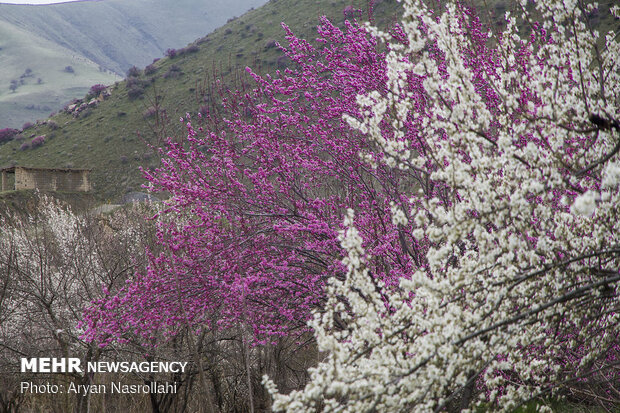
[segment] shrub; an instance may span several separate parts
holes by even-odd
[[[19,150],[22,151],[24,151],[30,149],[31,145],[29,142],[25,142],[20,146]]]
[[[31,122],[27,122],[22,126],[22,130],[24,131],[34,126]]]
[[[70,66],[66,66],[63,70],[65,71],[63,72],[70,73],[75,73],[75,71],[73,67],[69,65]]]
[[[58,124],[54,121],[53,120],[49,120],[48,122],[47,120],[47,126],[52,130],[57,130],[59,128]]]
[[[12,140],[19,131],[17,129],[7,128],[3,128],[5,129],[0,129],[0,143],[4,143]]]
[[[129,89],[134,87],[145,88],[150,82],[150,80],[143,79],[136,77],[129,77],[126,82],[126,87]]]
[[[177,50],[172,48],[168,48],[170,49],[167,49],[165,55],[170,58],[175,58],[177,54]]]
[[[108,87],[102,84],[96,84],[92,86],[91,87],[89,91],[89,95],[96,96],[97,96],[106,89]]]
[[[153,64],[149,64],[151,65],[146,66],[144,70],[144,74],[146,75],[150,75],[155,73],[157,71],[157,67]]]
[[[127,72],[127,76],[130,77],[136,77],[140,76],[141,72],[140,69],[135,66],[132,66]]]
[[[195,53],[199,51],[200,49],[197,45],[193,44],[183,49],[184,53]]]
[[[176,78],[182,75],[183,74],[179,66],[175,64],[171,66],[167,72],[162,76],[165,78]]]
[[[144,88],[139,85],[132,85],[128,90],[128,97],[132,100],[138,99],[139,98],[143,96],[144,92]]]
[[[45,135],[41,135],[36,137],[31,141],[31,148],[37,148],[41,146],[45,143],[46,137]]]
[[[132,77],[128,77],[126,81],[126,86],[128,89],[135,86],[138,86],[140,82],[139,83],[140,79],[138,78]]]

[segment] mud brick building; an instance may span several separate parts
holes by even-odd
[[[86,169],[56,168],[34,168],[18,166],[11,167],[0,169],[1,177],[1,190],[31,190],[35,189],[43,191],[80,192],[87,192],[91,190],[89,178],[90,170]]]

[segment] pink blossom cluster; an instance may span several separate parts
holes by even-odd
[[[347,21],[344,32],[323,18],[318,29],[318,46],[297,37],[285,26],[289,46],[285,51],[293,67],[270,77],[249,72],[257,85],[254,90],[233,92],[224,99],[225,119],[218,119],[218,129],[202,130],[187,116],[187,139],[180,143],[170,140],[162,150],[163,166],[153,172],[144,172],[154,189],[172,194],[165,210],[158,215],[161,253],[153,253],[147,271],[138,273],[121,291],[112,292],[85,311],[86,337],[105,345],[131,331],[141,333],[145,340],[153,340],[160,334],[171,334],[179,327],[215,329],[243,324],[253,331],[255,344],[266,343],[279,336],[305,332],[312,312],[325,304],[325,291],[330,278],[344,279],[343,252],[337,235],[348,207],[356,211],[353,224],[362,238],[370,275],[378,290],[385,292],[398,288],[398,281],[427,266],[426,253],[432,242],[426,237],[414,237],[414,229],[426,224],[414,222],[411,211],[424,209],[416,199],[436,199],[443,208],[462,201],[469,195],[430,177],[435,170],[448,166],[450,161],[435,157],[435,148],[424,139],[429,118],[425,76],[410,73],[406,80],[410,110],[407,114],[387,113],[379,124],[384,137],[401,154],[406,151],[416,158],[415,163],[402,158],[392,165],[384,147],[342,119],[373,118],[358,103],[358,95],[389,94],[386,52],[364,28]],[[460,59],[472,75],[475,88],[489,112],[499,115],[503,100],[494,87],[501,70],[517,72],[524,80],[534,75],[527,71],[528,63],[537,58],[541,67],[551,63],[533,53],[534,45],[550,41],[544,29],[536,26],[508,65],[501,66],[508,58],[490,47],[488,33],[470,10],[461,7],[462,20],[475,48],[465,50]],[[564,164],[563,175],[578,177],[577,182],[552,188],[553,198],[548,208],[568,213],[573,200],[586,191],[600,188],[591,171],[573,171],[574,157],[591,145],[592,135],[577,133],[552,154]],[[526,86],[518,90],[518,106],[509,117],[516,124],[545,116],[538,112],[542,99]],[[536,133],[515,136],[512,145],[519,149],[531,146],[544,154],[551,154],[542,123]],[[432,41],[427,41],[419,56],[409,55],[405,64],[430,56],[444,80],[449,78],[443,55]],[[540,217],[532,212],[529,233],[519,233],[535,250],[540,237],[536,234]],[[491,120],[486,130],[475,131],[498,149],[496,130],[506,126]],[[566,354],[567,371],[578,365],[581,358],[566,345],[556,352]],[[451,254],[445,267],[456,267],[465,252],[465,243]],[[410,41],[403,30],[396,26],[390,34],[402,43]],[[472,161],[471,154],[460,148],[458,154],[466,164]],[[493,232],[511,223],[490,223],[486,231]],[[545,348],[527,349],[531,358],[545,352]],[[571,251],[554,251],[557,260],[564,260]],[[534,194],[526,201],[535,206],[543,200]],[[446,132],[438,129],[437,136],[450,140]],[[396,210],[404,214],[404,219],[393,219]],[[472,208],[468,213],[477,218],[481,212]],[[430,221],[434,211],[425,208]],[[473,167],[471,174],[483,173]],[[392,122],[403,124],[392,128]]]
[[[393,170],[380,163],[381,154],[372,154],[380,165],[373,169],[360,157],[360,153],[373,153],[367,138],[343,121],[343,115],[360,116],[356,100],[358,94],[385,89],[385,55],[364,29],[348,21],[344,32],[323,18],[318,29],[318,47],[297,37],[285,26],[289,47],[285,52],[296,67],[265,78],[249,71],[258,86],[252,91],[231,93],[224,101],[227,117],[218,130],[197,130],[187,118],[188,139],[182,143],[171,142],[161,151],[164,165],[153,173],[144,172],[155,189],[173,194],[165,213],[159,227],[159,241],[166,251],[153,257],[147,273],[137,275],[123,290],[93,305],[86,313],[89,337],[106,343],[129,330],[141,331],[145,338],[186,323],[213,328],[245,323],[252,328],[256,342],[269,342],[269,337],[305,331],[312,309],[320,308],[329,277],[343,277],[342,255],[337,236],[345,210],[352,207],[360,211],[356,218],[371,254],[385,258],[372,269],[375,280],[394,286],[415,267],[423,265],[424,241],[413,240],[410,229],[392,224],[390,211],[393,204],[408,206],[410,191],[421,182],[429,183],[422,172]],[[412,148],[422,152],[422,143],[412,140]]]
[[[363,117],[356,98],[372,91],[388,94],[385,52],[373,36],[355,22],[345,22],[345,32],[322,17],[316,45],[295,36],[285,25],[289,47],[283,50],[295,65],[273,76],[261,76],[247,69],[258,86],[250,92],[237,91],[224,98],[226,118],[218,123],[218,130],[195,128],[190,118],[186,118],[188,135],[184,143],[170,142],[162,149],[163,167],[144,174],[156,190],[173,194],[159,226],[159,240],[165,252],[153,256],[147,272],[137,274],[125,288],[93,304],[86,312],[87,336],[104,344],[122,337],[125,331],[137,331],[148,339],[186,324],[208,328],[226,328],[242,322],[252,327],[256,343],[268,342],[270,337],[307,331],[306,323],[314,309],[321,308],[328,278],[345,276],[338,234],[347,207],[356,210],[355,224],[364,240],[364,249],[377,260],[371,262],[373,279],[380,285],[396,289],[399,279],[424,266],[428,240],[412,237],[413,223],[401,226],[391,218],[394,206],[408,214],[412,193],[422,192],[422,196],[441,196],[449,203],[449,188],[428,178],[435,162],[430,156],[424,168],[391,168],[385,164],[384,154],[366,135],[351,128],[342,116]],[[424,76],[410,76],[408,87],[416,102],[412,114],[404,119],[406,135],[394,138],[388,120],[381,121],[386,139],[397,139],[421,157],[431,152],[419,135],[425,113]],[[497,98],[484,78],[497,67],[480,22],[474,18],[470,29],[478,47],[463,58],[477,72],[477,84],[491,106]],[[445,77],[443,57],[431,42],[426,47]],[[406,44],[407,40],[398,25],[392,29],[392,37]]]

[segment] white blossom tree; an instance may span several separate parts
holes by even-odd
[[[362,119],[347,118],[350,124],[366,134],[383,153],[382,161],[395,168],[415,170],[427,174],[429,185],[411,196],[411,205],[393,205],[393,221],[402,225],[415,221],[414,238],[428,246],[427,262],[393,289],[374,281],[367,264],[377,258],[364,253],[362,238],[353,225],[354,210],[346,219],[341,244],[348,252],[346,281],[331,280],[325,311],[316,313],[311,323],[324,359],[311,373],[313,378],[304,390],[282,395],[267,377],[264,382],[274,397],[273,410],[304,411],[439,411],[468,409],[480,402],[507,412],[533,397],[554,394],[573,383],[606,376],[618,363],[619,324],[620,236],[620,73],[618,62],[620,47],[615,32],[600,38],[587,18],[598,6],[577,0],[520,1],[516,18],[507,12],[504,32],[487,34],[494,53],[484,70],[474,64],[476,47],[470,14],[451,2],[443,10],[433,11],[421,0],[405,0],[400,42],[372,28],[371,32],[389,43],[388,66],[389,90],[357,98],[366,116]],[[424,151],[410,151],[410,138],[424,142]],[[421,81],[422,93],[412,93],[411,82]],[[618,19],[618,7],[609,11]]]
[[[0,411],[17,411],[34,398],[20,390],[20,381],[46,380],[50,382],[92,384],[94,379],[93,373],[69,373],[49,376],[19,372],[21,358],[44,357],[79,357],[83,364],[121,355],[126,359],[134,353],[140,355],[153,350],[139,348],[132,352],[127,348],[104,349],[82,338],[84,330],[80,325],[84,308],[103,296],[103,290],[114,290],[145,263],[145,250],[155,231],[142,218],[143,211],[136,209],[120,210],[106,216],[86,213],[78,214],[71,211],[69,207],[41,194],[35,199],[36,212],[28,215],[4,214],[0,219]],[[61,397],[38,395],[37,405],[53,410],[84,412],[92,410],[90,394],[73,398],[66,394]]]

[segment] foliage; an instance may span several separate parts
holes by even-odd
[[[19,86],[19,84],[17,80],[13,79],[14,80],[11,80],[9,88],[11,91],[11,92],[15,93]]]
[[[31,148],[33,148],[33,149],[41,146],[45,143],[46,137],[45,135],[41,135],[32,139],[31,144]]]
[[[516,19],[510,17],[504,33],[490,37],[471,10],[451,4],[437,14],[419,2],[407,2],[403,25],[389,34],[374,31],[372,36],[351,23],[344,34],[325,20],[319,30],[322,50],[289,34],[289,57],[296,67],[275,77],[252,75],[260,87],[225,96],[226,119],[208,117],[209,130],[195,129],[187,115],[188,138],[186,144],[169,141],[163,167],[146,175],[156,189],[173,194],[159,227],[159,241],[167,252],[153,257],[149,269],[118,293],[88,312],[89,337],[107,344],[129,331],[139,331],[147,338],[157,331],[187,324],[200,331],[246,326],[259,344],[304,331],[300,323],[314,310],[312,325],[327,359],[312,371],[313,380],[304,390],[277,396],[273,382],[265,382],[276,397],[275,410],[444,410],[470,407],[479,400],[509,411],[520,402],[574,381],[616,380],[609,368],[617,358],[618,205],[617,110],[618,71],[612,64],[619,47],[611,35],[603,49],[580,20],[568,29],[562,24],[588,12],[548,1],[536,13],[554,24],[533,24],[529,39],[522,39]],[[375,44],[375,38],[390,39],[386,55]],[[585,70],[585,61],[598,61],[598,68]],[[347,208],[345,223],[338,240],[337,231]],[[534,19],[525,7],[523,19]],[[603,337],[595,346],[591,337]]]
[[[89,91],[89,95],[91,95],[95,97],[99,95],[102,92],[107,89],[107,86],[106,86],[102,84],[94,84],[96,85],[92,85]]]
[[[13,139],[19,132],[19,130],[10,128],[3,128],[5,129],[0,129],[0,143],[4,143],[9,141]]]
[[[139,77],[141,73],[141,70],[135,66],[133,66],[129,68],[127,72],[127,77]]]
[[[178,50],[178,55],[182,56],[186,54],[195,53],[199,51],[200,49],[198,45],[193,44]]]
[[[181,66],[175,65],[177,64],[172,64],[166,72],[164,73],[163,78],[166,79],[172,78],[172,79],[180,77],[183,73],[180,67]]]
[[[4,212],[0,220],[0,289],[3,293],[0,297],[0,361],[2,394],[0,408],[15,412],[31,396],[20,391],[20,383],[25,380],[45,380],[51,383],[71,381],[77,385],[92,384],[93,374],[72,373],[51,375],[19,373],[20,357],[79,357],[84,365],[89,361],[112,360],[121,355],[127,361],[138,355],[148,356],[138,347],[128,348],[103,349],[80,338],[82,332],[79,323],[83,307],[104,294],[105,289],[112,289],[124,282],[135,266],[144,263],[146,245],[151,234],[137,210],[122,210],[101,219],[93,215],[79,215],[53,199],[41,196],[33,200],[38,210],[34,214],[20,216],[17,212],[7,216]],[[49,411],[64,411],[87,412],[91,403],[91,396],[87,394],[66,395],[68,397],[52,398],[47,405],[41,405],[42,399],[38,400],[38,409]],[[14,410],[7,408],[12,402]]]
[[[343,277],[343,267],[336,263],[342,258],[336,232],[346,207],[352,205],[360,209],[359,224],[373,241],[368,247],[376,254],[385,254],[386,259],[376,266],[376,279],[391,285],[401,276],[409,272],[420,256],[406,228],[398,229],[389,216],[393,203],[408,202],[399,192],[414,185],[415,177],[408,173],[395,173],[386,166],[371,171],[359,156],[359,152],[368,149],[366,140],[341,120],[343,115],[360,115],[354,103],[357,94],[385,87],[385,59],[362,28],[349,24],[345,33],[324,19],[319,29],[321,42],[330,46],[319,49],[287,32],[290,48],[287,54],[300,68],[275,78],[252,74],[259,87],[251,93],[231,93],[225,98],[228,120],[211,118],[210,133],[197,130],[188,122],[187,146],[172,141],[161,153],[165,160],[164,167],[146,175],[156,189],[173,194],[166,218],[160,225],[160,241],[169,253],[154,258],[148,271],[118,295],[109,299],[108,314],[89,314],[90,334],[104,343],[120,336],[126,328],[147,333],[165,326],[173,330],[177,323],[187,319],[197,326],[228,328],[239,323],[249,326],[256,342],[270,342],[280,336],[303,333],[311,310],[322,305],[324,284],[329,277]],[[394,255],[402,242],[411,247],[409,255]],[[181,304],[176,296],[180,284],[185,292]],[[131,309],[140,301],[139,314]]]
[[[303,411],[437,411],[466,409],[484,400],[496,410],[509,411],[532,397],[594,380],[603,388],[598,401],[614,403],[613,383],[617,383],[620,260],[618,214],[620,191],[618,96],[620,72],[616,66],[620,45],[612,32],[600,44],[586,17],[595,6],[550,0],[536,3],[534,8],[522,1],[518,19],[507,13],[507,28],[496,36],[481,27],[470,11],[452,3],[435,13],[421,1],[406,0],[401,33],[372,32],[389,42],[387,87],[358,97],[362,117],[346,117],[351,125],[366,134],[384,156],[382,161],[399,171],[417,171],[427,179],[410,197],[409,205],[397,205],[390,214],[398,226],[414,225],[412,238],[429,246],[422,264],[401,280],[398,288],[375,282],[377,263],[385,258],[366,247],[371,241],[358,226],[356,215],[365,211],[348,211],[341,237],[348,273],[345,280],[332,278],[324,312],[316,312],[312,322],[320,350],[326,352],[326,359],[312,371],[312,382],[302,391],[279,395],[270,380],[264,381],[275,397],[274,410]],[[476,395],[475,384],[480,379],[486,391]],[[486,49],[487,38],[492,38],[494,48]]]
[[[134,100],[142,97],[143,96],[145,91],[143,87],[139,85],[133,85],[128,89],[127,93],[130,100]]]
[[[157,66],[154,65],[156,64],[150,64],[145,67],[144,72],[145,75],[151,75],[157,72]]]

